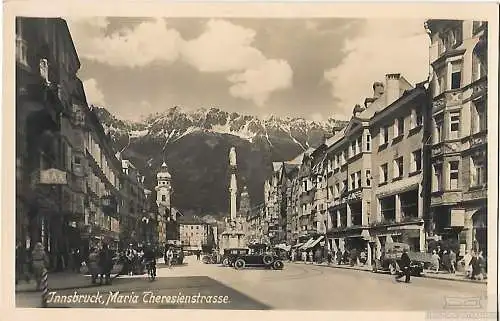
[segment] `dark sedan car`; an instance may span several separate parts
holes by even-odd
[[[224,253],[222,258],[222,262],[223,266],[233,266],[235,261],[236,261],[237,257],[248,254],[249,253],[249,249],[245,248],[227,248],[229,249],[224,249]]]
[[[246,267],[263,267],[271,269],[280,270],[284,269],[284,264],[282,260],[276,255],[272,254],[244,254],[246,255],[241,255],[237,257],[234,263],[234,267],[237,269],[242,269]]]

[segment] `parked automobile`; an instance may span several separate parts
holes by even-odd
[[[282,260],[277,255],[268,253],[262,254],[248,254],[238,255],[234,263],[234,267],[239,270],[247,267],[263,267],[271,269],[280,270],[284,269],[284,264]]]
[[[245,248],[226,248],[228,249],[224,249],[223,257],[222,258],[222,262],[223,266],[233,266],[234,262],[236,261],[237,257],[241,255],[245,255],[249,253],[249,249]]]
[[[430,259],[426,253],[414,252],[410,251],[409,245],[405,243],[394,242],[392,243],[387,243],[382,253],[380,260],[374,260],[372,267],[372,272],[385,271],[389,271],[391,275],[395,275],[400,270],[399,265],[402,253],[405,248],[409,251],[407,253],[411,261],[410,267],[410,271],[411,275],[416,276],[421,276],[423,272],[424,267],[427,262],[430,262]]]

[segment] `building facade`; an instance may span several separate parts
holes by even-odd
[[[41,18],[20,18],[16,19],[16,196],[16,239],[30,248],[36,242],[41,242],[51,256],[51,268],[60,269],[65,268],[69,252],[74,249],[81,249],[83,253],[87,252],[93,238],[105,236],[114,240],[118,225],[117,191],[119,184],[119,170],[109,139],[98,122],[96,116],[88,107],[82,83],[76,75],[81,65],[66,23],[63,19]]]
[[[432,217],[432,230],[436,239],[453,240],[459,244],[461,254],[471,250],[487,252],[487,76],[487,23],[479,21],[441,20],[429,20],[426,24],[431,41],[430,56],[432,71],[431,85],[432,93],[431,121],[432,127],[431,151],[432,177],[432,188],[430,202],[430,210]]]
[[[149,231],[146,230],[142,219],[149,209],[146,206],[146,199],[151,193],[146,190],[144,184],[144,177],[130,161],[122,158],[118,152],[117,157],[121,162],[123,177],[121,187],[121,195],[122,197],[120,209],[120,240],[122,245],[126,246],[131,244],[135,245],[139,242],[147,242],[152,236],[148,235]]]
[[[203,246],[207,246],[211,241],[211,236],[213,233],[211,230],[211,225],[199,219],[193,218],[184,218],[184,217],[180,219],[179,227],[180,233],[180,241],[182,245],[183,250],[191,252],[201,251]]]

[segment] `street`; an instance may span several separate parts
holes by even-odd
[[[271,309],[284,310],[359,310],[440,311],[444,309],[446,304],[458,298],[476,299],[486,297],[486,285],[463,282],[420,278],[412,278],[412,283],[397,282],[389,275],[300,264],[287,263],[282,271],[259,269],[236,270],[215,265],[203,264],[194,257],[186,257],[187,264],[169,269],[163,264],[158,264],[157,279],[151,283],[145,276],[123,276],[115,280],[112,285],[80,289],[57,291],[50,295],[49,307],[108,308],[155,308],[265,310]],[[16,307],[38,307],[40,302],[40,293],[16,293]],[[74,293],[80,296],[75,299]]]

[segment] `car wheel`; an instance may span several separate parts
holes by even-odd
[[[273,263],[273,268],[276,270],[282,270],[284,267],[284,263],[282,261],[278,260]]]
[[[270,255],[264,255],[263,259],[263,263],[268,266],[273,264],[274,260],[274,258]]]
[[[390,274],[392,275],[396,275],[397,271],[396,268],[392,262],[389,266]]]
[[[239,259],[235,261],[234,266],[237,269],[241,269],[245,267],[245,261],[243,259]]]
[[[229,266],[229,260],[226,258],[224,258],[222,263],[224,267],[225,266]]]

